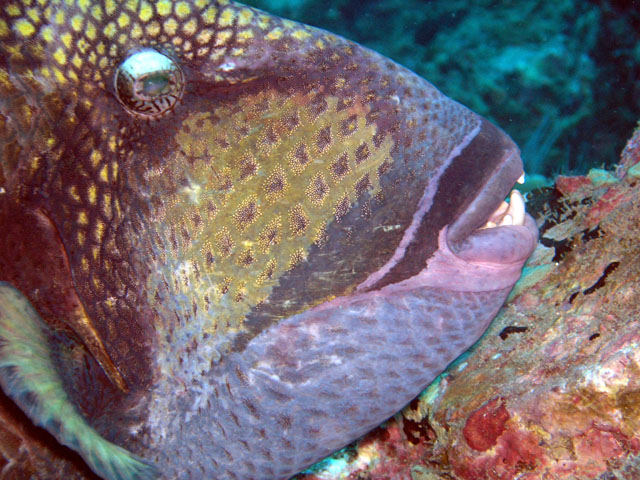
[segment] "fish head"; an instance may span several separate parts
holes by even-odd
[[[88,2],[76,0],[33,10],[18,1],[0,13],[0,112],[3,117],[0,166],[0,219],[7,233],[0,242],[0,279],[21,292],[45,323],[66,395],[99,434],[158,465],[168,479],[182,474],[243,478],[279,478],[291,475],[361,435],[396,412],[479,337],[502,304],[536,243],[537,230],[518,193],[503,201],[523,172],[518,148],[505,133],[391,60],[336,35],[228,1],[167,1]]]

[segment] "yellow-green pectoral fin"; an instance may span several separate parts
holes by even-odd
[[[102,438],[85,420],[71,402],[64,388],[53,362],[47,336],[48,327],[40,317],[26,297],[10,285],[0,281],[0,385],[4,391],[30,418],[34,423],[48,430],[61,443],[78,452],[94,472],[108,480],[143,480],[157,478],[158,472],[154,466],[124,449]]]

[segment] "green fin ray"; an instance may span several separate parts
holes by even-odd
[[[29,417],[35,424],[46,429],[61,443],[78,452],[93,471],[107,480],[150,480],[158,478],[158,471],[153,465],[103,438],[88,424],[68,397],[52,360],[47,337],[48,327],[25,296],[7,283],[0,281],[0,387]]]

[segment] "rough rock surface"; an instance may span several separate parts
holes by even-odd
[[[528,209],[533,210],[541,227],[541,243],[512,296],[483,338],[402,412],[374,432],[320,464],[298,479],[493,480],[523,479],[532,480],[640,479],[640,126],[627,144],[615,173],[593,170],[586,176],[557,178],[555,188],[532,195]]]

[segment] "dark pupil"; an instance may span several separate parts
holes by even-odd
[[[143,86],[144,94],[148,96],[156,96],[161,95],[167,91],[169,84],[169,75],[165,72],[159,72],[150,75],[143,79]]]

